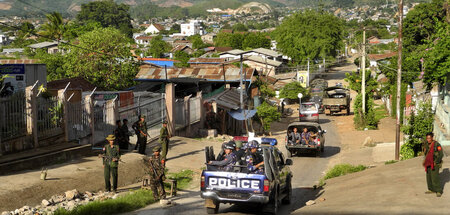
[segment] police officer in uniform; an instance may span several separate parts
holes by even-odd
[[[137,136],[137,142],[135,147],[135,151],[139,145],[139,153],[141,154],[145,154],[145,152],[147,141],[147,136],[148,136],[147,132],[147,128],[145,120],[145,116],[141,115],[139,116],[139,120],[132,125],[132,127],[135,131]]]
[[[207,166],[209,171],[210,170],[215,171],[215,170],[228,171],[232,171],[233,169],[233,167],[236,163],[236,156],[233,151],[235,149],[235,145],[231,143],[227,143],[224,147],[225,147],[224,152],[225,152],[224,159],[220,161],[210,161]]]
[[[163,165],[165,165],[166,157],[168,152],[169,146],[169,141],[170,137],[167,126],[167,122],[165,119],[163,122],[163,125],[160,131],[160,139],[159,139],[161,146],[162,150],[161,155],[163,163]]]
[[[160,157],[161,146],[157,146],[153,148],[153,154],[150,158],[148,162],[149,162],[149,166],[150,186],[155,200],[161,199],[165,199],[166,197],[164,187],[164,183],[163,183],[165,179],[164,171],[164,167],[162,161],[163,161],[161,155]]]
[[[114,192],[118,191],[117,190],[118,168],[118,164],[120,157],[120,150],[118,146],[119,145],[114,145],[115,136],[114,135],[110,135],[105,139],[109,142],[103,148],[103,165],[104,169],[105,187],[106,191],[111,191],[110,177],[112,177],[113,189]]]
[[[436,193],[436,197],[441,197],[443,190],[440,181],[439,174],[439,170],[442,166],[442,162],[443,154],[442,147],[437,141],[433,140],[434,134],[430,132],[426,136],[426,141],[427,141],[424,145],[424,151],[425,159],[423,163],[426,173],[426,177],[427,181],[428,189],[429,190],[424,193],[429,194]]]
[[[246,157],[248,172],[254,174],[263,174],[264,172],[262,168],[260,168],[264,165],[264,161],[262,156],[257,152],[258,148],[258,145],[256,141],[252,141],[248,144],[249,152]]]

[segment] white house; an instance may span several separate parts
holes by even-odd
[[[143,32],[146,34],[155,35],[153,34],[158,34],[163,30],[165,29],[162,25],[154,23],[153,23]]]
[[[200,24],[200,21],[196,20],[194,20],[187,23],[185,23],[180,25],[181,31],[181,35],[188,36],[192,36],[197,34],[202,35],[203,35],[203,28]]]
[[[150,45],[150,43],[153,37],[152,36],[148,36],[143,35],[136,37],[135,40],[136,43],[142,45]]]

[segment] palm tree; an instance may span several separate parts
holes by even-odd
[[[46,15],[48,22],[42,25],[42,28],[39,34],[55,40],[60,41],[67,30],[66,24],[63,19],[60,13],[56,12],[51,13]]]

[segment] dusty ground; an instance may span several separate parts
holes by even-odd
[[[76,160],[60,165],[48,166],[48,180],[44,181],[40,180],[40,171],[29,171],[0,177],[0,211],[11,210],[27,205],[32,206],[39,204],[43,199],[47,199],[56,194],[61,194],[68,190],[75,189],[82,192],[87,191],[97,191],[104,188],[104,183],[102,163],[101,159],[97,157],[87,157],[82,159]],[[136,183],[140,179],[143,174],[143,170],[141,166],[142,155],[135,153],[124,154],[121,159],[126,163],[119,163],[119,178],[118,180],[119,186],[123,186]]]

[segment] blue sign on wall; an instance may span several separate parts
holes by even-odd
[[[25,65],[23,64],[4,64],[0,65],[0,74],[25,74]]]

